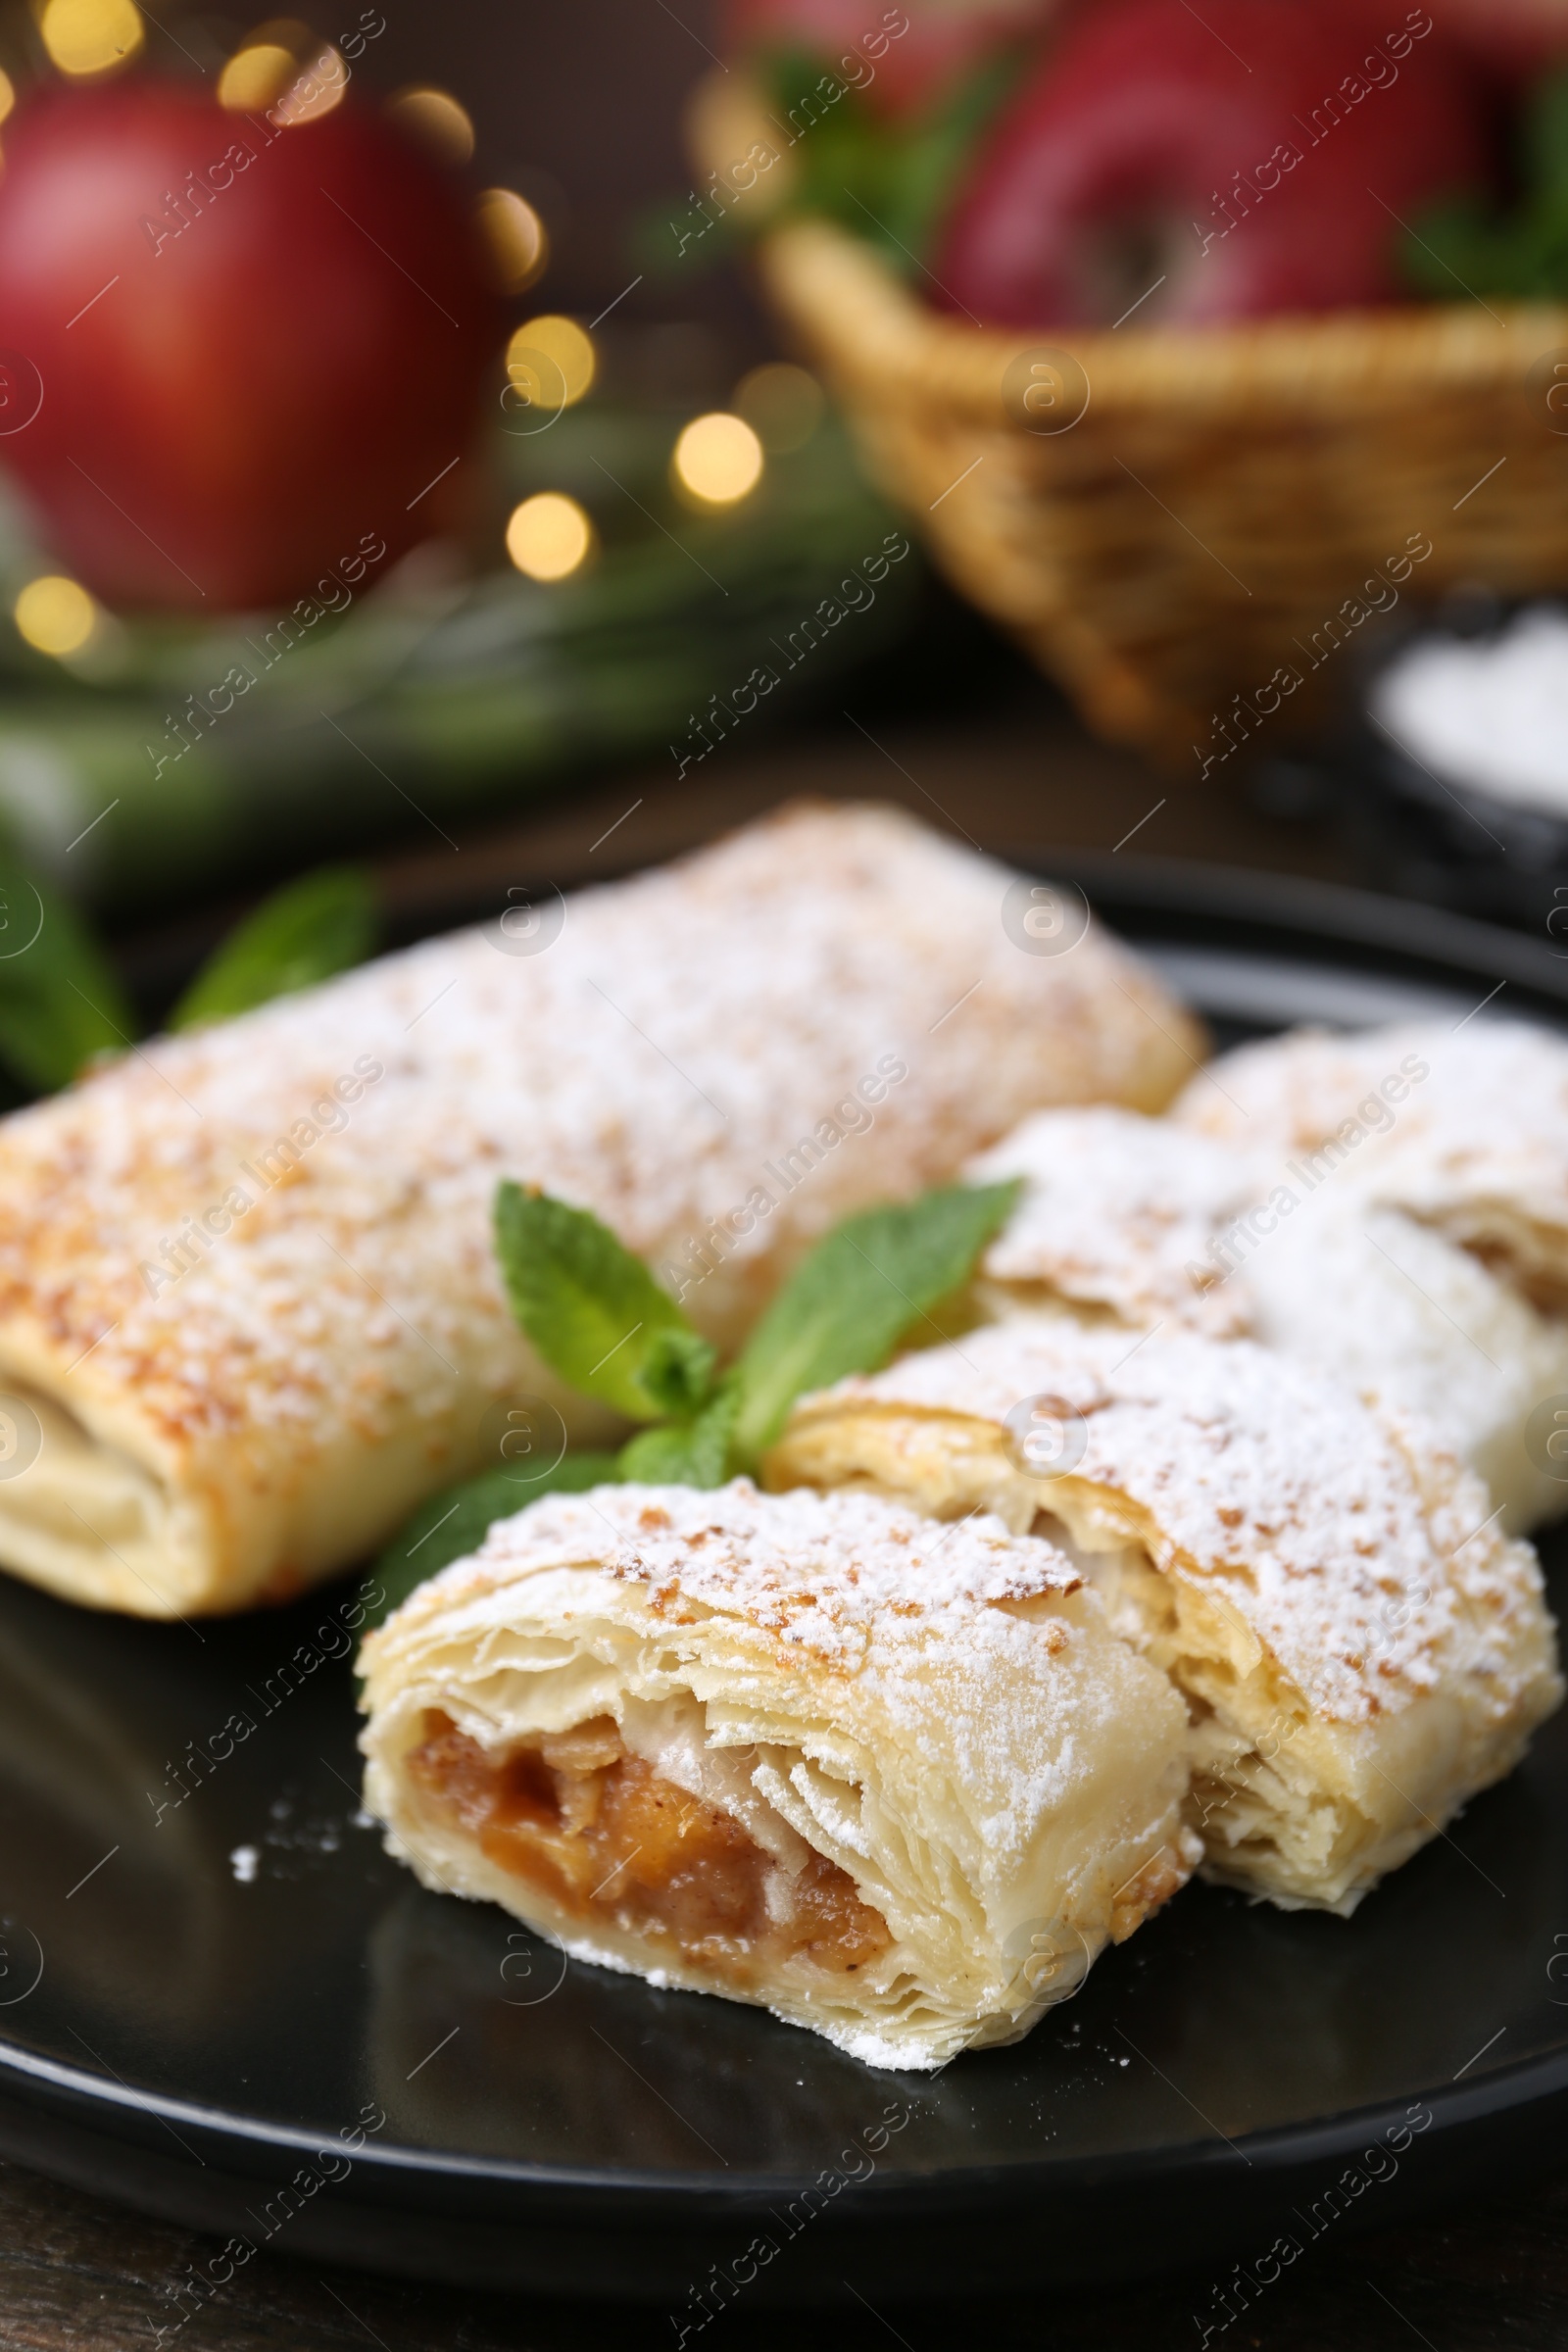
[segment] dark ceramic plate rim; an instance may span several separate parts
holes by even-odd
[[[1155,2181],[1162,2174],[1232,2173],[1243,2167],[1276,2171],[1349,2155],[1405,2119],[1413,2102],[1426,2105],[1437,2132],[1508,2117],[1568,2092],[1568,2049],[1496,2068],[1469,2084],[1446,2086],[1299,2124],[1251,2132],[1233,2140],[1197,2139],[1100,2155],[1019,2159],[1014,2163],[871,2176],[861,2186],[861,2199],[894,2216],[970,2202],[993,2207],[1001,2191],[1015,2201],[1032,2200],[1054,2185],[1054,2176],[1079,2186]],[[651,2220],[660,2210],[734,2212],[798,2191],[810,2175],[750,2173],[717,2182],[711,2175],[542,2165],[367,2141],[355,2154],[354,2171],[389,2191],[409,2182],[556,2191],[563,2205],[590,2198],[631,2197]],[[307,2154],[320,2145],[320,2133],[131,2088],[51,2060],[5,2047],[0,2063],[20,2083],[55,2090],[61,2114],[109,2111],[117,2123],[182,2124],[231,2159],[248,2151]],[[133,2145],[144,2135],[134,2130],[112,2136]]]
[[[1283,961],[1437,987],[1463,978],[1501,980],[1515,992],[1509,1003],[1562,1016],[1568,1011],[1568,959],[1513,931],[1363,891],[1196,861],[1014,849],[1003,852],[1019,868],[1077,883],[1135,947],[1187,944],[1235,953],[1257,947]],[[1069,2180],[1077,2189],[1256,2170],[1268,2176],[1352,2153],[1409,2110],[1404,2098],[1222,2140],[1181,2140],[1095,2157],[1033,2157],[1011,2163],[879,2176],[863,2184],[862,2203],[885,2219],[913,2218],[924,2210],[1018,2204]],[[539,2213],[627,2203],[650,2224],[664,2214],[714,2217],[744,2212],[801,2183],[797,2174],[734,2173],[727,2179],[604,2166],[586,2168],[368,2142],[355,2155],[355,2173],[379,2206],[413,2204],[411,2192],[460,2187],[529,2191]],[[244,2174],[272,2157],[311,2150],[320,2135],[300,2128],[143,2090],[23,2048],[0,2028],[0,2090],[18,2105],[92,2130],[122,2150],[146,2141],[150,2129],[178,2122]],[[1443,2140],[1562,2101],[1568,2092],[1568,2048],[1494,2068],[1472,2082],[1433,2085],[1420,2094]]]
[[[1006,850],[1001,854],[1024,869],[1078,882],[1115,927],[1125,929],[1133,945],[1175,940],[1237,949],[1251,944],[1284,955],[1288,938],[1302,961],[1341,970],[1353,958],[1354,968],[1433,986],[1464,976],[1500,980],[1555,1011],[1568,1010],[1568,955],[1521,932],[1477,918],[1348,886],[1199,861],[1035,850]]]

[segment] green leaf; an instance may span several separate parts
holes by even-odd
[[[1522,160],[1528,183],[1538,195],[1561,195],[1568,187],[1568,72],[1558,71],[1544,77],[1528,96],[1521,131]]]
[[[513,1312],[543,1359],[575,1389],[635,1420],[656,1420],[670,1410],[677,1396],[690,1411],[711,1370],[712,1356],[678,1306],[644,1266],[594,1214],[504,1180],[494,1200],[496,1247]]]
[[[898,159],[895,183],[897,201],[892,222],[905,245],[920,256],[929,249],[960,177],[986,130],[1018,81],[1021,53],[1009,47],[987,59],[960,80],[914,131]]]
[[[578,1493],[619,1479],[614,1455],[586,1451],[564,1455],[550,1471],[526,1482],[501,1471],[491,1471],[438,1494],[416,1512],[381,1553],[361,1592],[367,1628],[383,1622],[417,1587],[444,1567],[477,1549],[492,1524],[512,1516],[542,1494],[554,1492]]]
[[[765,51],[758,62],[770,102],[770,121],[795,134],[788,153],[796,175],[783,210],[792,216],[818,215],[833,219],[882,249],[889,264],[905,274],[917,268],[959,176],[1001,106],[1017,82],[1023,52],[1010,46],[985,59],[921,115],[894,122],[881,113],[858,86],[846,83],[828,57],[804,50]]]
[[[172,1031],[184,1030],[236,1015],[278,997],[310,987],[365,960],[374,950],[377,930],[375,893],[368,876],[357,867],[335,866],[318,869],[270,896],[223,941],[176,1005],[167,1024]]]
[[[724,1484],[730,1473],[730,1445],[741,1399],[738,1386],[727,1382],[697,1420],[684,1424],[658,1427],[640,1432],[629,1441],[617,1457],[617,1475],[623,1480],[652,1484],[678,1484],[708,1490]]]
[[[1404,233],[1398,251],[1404,279],[1418,292],[1447,300],[1485,297],[1561,299],[1568,291],[1568,73],[1558,72],[1543,79],[1526,100],[1519,130],[1519,197],[1500,209],[1490,195],[1475,189],[1455,189],[1427,207]]]
[[[717,1356],[716,1348],[694,1331],[676,1326],[657,1330],[641,1369],[641,1384],[659,1410],[677,1420],[686,1421],[701,1412],[711,1396]]]
[[[983,1248],[1004,1222],[1020,1188],[1017,1181],[998,1186],[937,1190],[908,1204],[875,1209],[845,1221],[816,1246],[758,1324],[735,1368],[742,1398],[733,1444],[738,1460],[750,1465],[778,1435],[797,1396],[853,1373],[875,1369],[885,1361],[902,1335],[968,1278]]]
[[[0,1058],[28,1088],[50,1093],[70,1083],[96,1054],[122,1050],[140,1034],[141,1025],[94,934],[69,901],[42,887],[14,858],[0,856]]]

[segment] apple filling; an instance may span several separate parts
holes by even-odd
[[[600,1716],[564,1734],[542,1735],[500,1755],[488,1753],[438,1709],[426,1710],[422,1741],[407,1757],[406,1770],[431,1805],[477,1842],[488,1858],[583,1925],[602,1922],[650,1941],[666,1943],[707,1972],[745,1982],[762,1967],[800,1960],[836,1974],[853,1973],[887,1950],[893,1940],[881,1915],[861,1901],[849,1874],[816,1853],[792,1877],[730,1814],[659,1775],[647,1761],[626,1752],[613,1719]]]

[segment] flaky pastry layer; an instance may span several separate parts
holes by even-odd
[[[625,1486],[545,1500],[492,1529],[482,1551],[424,1585],[365,1646],[367,1806],[388,1825],[388,1846],[430,1886],[497,1902],[581,1959],[763,2006],[878,2067],[933,2068],[970,2047],[1015,2039],[1079,1984],[1095,1956],[1184,1884],[1200,1848],[1180,1818],[1189,1776],[1186,1713],[1162,1676],[1111,1633],[1079,1572],[1056,1547],[985,1519],[943,1531],[905,1506],[867,1495],[763,1495],[744,1479],[714,1493]]]
[[[1248,1343],[1080,1329],[1061,1319],[1017,1319],[803,1401],[764,1469],[770,1487],[879,1492],[947,1521],[979,1510],[1064,1541],[1099,1590],[1112,1622],[1184,1693],[1193,1721],[1195,1789],[1189,1819],[1204,1840],[1206,1872],[1283,1904],[1349,1911],[1374,1883],[1438,1832],[1466,1798],[1511,1770],[1563,1688],[1534,1552],[1500,1534],[1483,1488],[1422,1424],[1374,1412],[1337,1383]],[[1060,1475],[1039,1476],[1018,1446],[1031,1427],[1048,1429]]]

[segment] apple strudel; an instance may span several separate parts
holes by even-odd
[[[1186,1712],[1162,1677],[1111,1633],[1080,1574],[1054,1545],[985,1519],[943,1530],[904,1506],[864,1494],[764,1496],[744,1478],[716,1491],[610,1485],[581,1497],[549,1496],[493,1528],[479,1552],[428,1581],[364,1644],[366,1805],[388,1826],[388,1846],[432,1886],[498,1903],[582,1960],[764,2006],[875,2066],[930,2070],[964,2048],[1015,2039],[1079,1984],[1090,1962],[1185,1883],[1200,1847],[1180,1819],[1188,1780]]]
[[[596,1212],[678,1293],[708,1337],[734,1341],[805,1248],[851,1210],[942,1181],[1031,1105],[1102,1096],[1156,1105],[1181,1082],[1198,1033],[1151,976],[1096,928],[1056,957],[1021,951],[1003,924],[1009,873],[888,808],[790,808],[670,867],[425,944],[214,1028],[153,1043],[0,1126],[0,1563],[76,1601],[154,1615],[231,1609],[288,1595],[382,1542],[423,1498],[480,1465],[486,1412],[522,1392],[562,1439],[596,1435],[592,1414],[551,1376],[514,1326],[492,1259],[491,1203],[500,1176],[534,1184]]]
[[[1252,1338],[1339,1376],[1370,1398],[1421,1414],[1484,1478],[1517,1534],[1568,1508],[1568,1469],[1532,1445],[1531,1417],[1545,1397],[1568,1399],[1568,1316],[1548,1306],[1543,1219],[1509,1251],[1497,1240],[1508,1197],[1505,1185],[1477,1186],[1415,1125],[1406,1145],[1389,1150],[1379,1136],[1394,1133],[1394,1107],[1368,1084],[1391,1069],[1403,1100],[1433,1067],[1405,1037],[1254,1047],[1238,1058],[1256,1080],[1303,1058],[1329,1061],[1345,1082],[1326,1091],[1326,1112],[1298,1127],[1263,1111],[1255,1122],[1228,1112],[1224,1134],[1210,1132],[1216,1102],[1246,1102],[1246,1085],[1224,1080],[1225,1094],[1195,1084],[1184,1100],[1199,1125],[1108,1107],[1038,1112],[965,1171],[974,1182],[1021,1176],[1026,1187],[1008,1223],[987,1250],[974,1291],[990,1317],[1040,1311]],[[1350,1150],[1333,1122],[1343,1111],[1363,1149]],[[1568,1224],[1559,1258],[1568,1271]]]
[[[1516,1533],[1568,1510],[1568,1462],[1546,1452],[1532,1421],[1553,1397],[1568,1407],[1568,1043],[1541,1028],[1484,1018],[1451,1026],[1430,1023],[1340,1036],[1305,1031],[1242,1049],[1213,1065],[1216,1082],[1190,1085],[1173,1115],[1179,1125],[1254,1164],[1266,1231],[1258,1231],[1256,1210],[1218,1235],[1215,1262],[1234,1269],[1250,1297],[1255,1336],[1337,1370],[1365,1392],[1432,1418],[1506,1505]]]
[[[1535,1553],[1499,1533],[1480,1482],[1413,1419],[1379,1415],[1332,1379],[1247,1342],[1079,1328],[1064,1319],[1018,1319],[802,1400],[763,1470],[770,1487],[874,1490],[950,1521],[982,1510],[1020,1530],[1043,1528],[1085,1567],[1119,1631],[1171,1677],[1192,1710],[1195,1765],[1192,1824],[1203,1836],[1206,1874],[1287,1906],[1348,1912],[1375,1882],[1434,1836],[1469,1796],[1508,1772],[1562,1691]]]
[[[1379,1196],[1470,1250],[1544,1313],[1568,1316],[1568,1040],[1528,1024],[1484,1019],[1450,1028],[1436,1023],[1373,1030],[1347,1037],[1306,1030],[1240,1049],[1212,1065],[1217,1084],[1191,1083],[1172,1113],[1177,1123],[1238,1149],[1299,1164],[1310,1179],[1371,1185]]]

